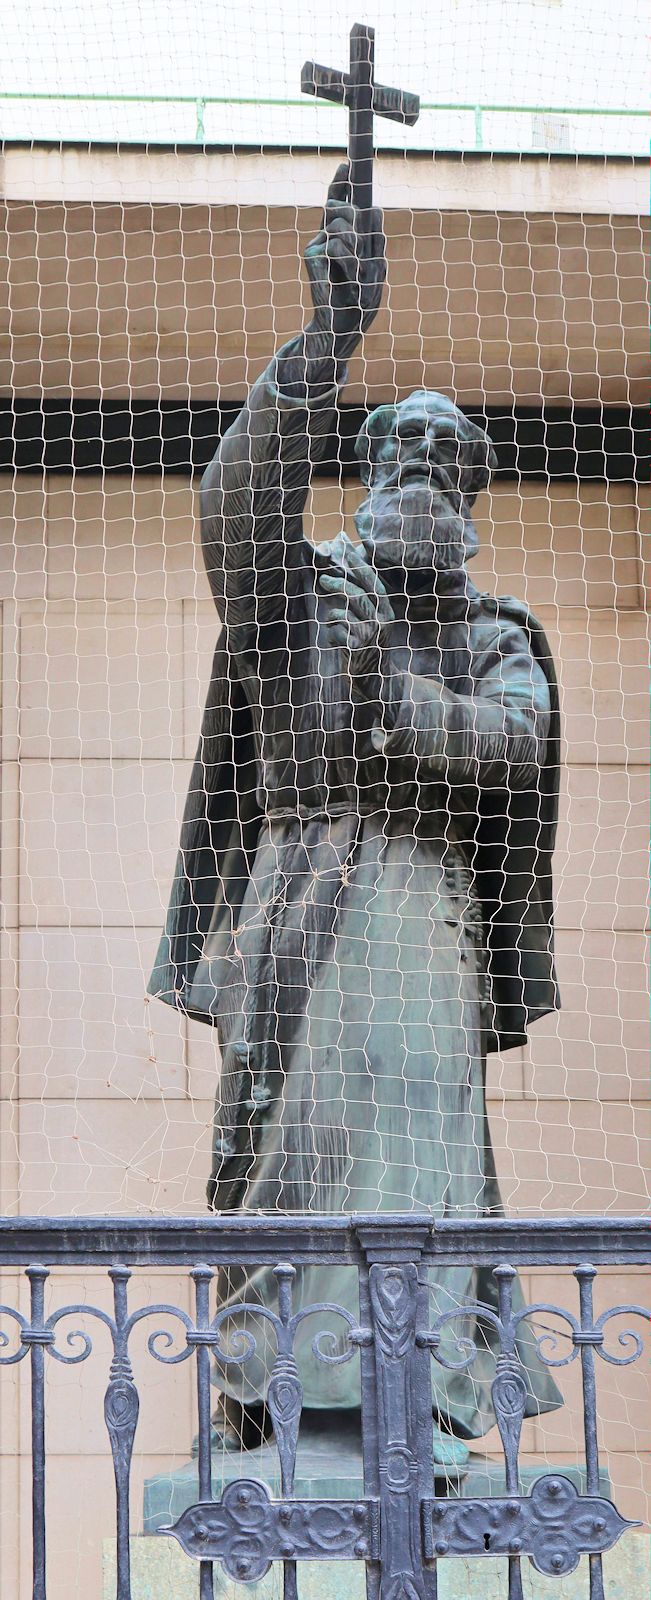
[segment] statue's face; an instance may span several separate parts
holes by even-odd
[[[355,514],[356,529],[375,564],[386,567],[439,572],[460,572],[468,558],[475,554],[479,543],[471,519],[460,514],[461,498],[470,489],[471,470],[467,421],[452,403],[439,394],[416,393],[395,407],[393,424],[385,436],[372,441],[372,457],[369,467],[369,493]]]

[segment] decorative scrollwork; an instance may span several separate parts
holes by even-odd
[[[491,1386],[491,1398],[504,1452],[507,1487],[517,1486],[517,1466],[521,1432],[528,1395],[528,1387],[518,1361],[512,1357],[502,1354],[498,1358],[496,1375]]]
[[[138,1309],[131,1314],[125,1324],[124,1339],[127,1344],[133,1328],[146,1318],[157,1316],[169,1316],[180,1321],[186,1330],[186,1343],[180,1351],[171,1356],[166,1355],[157,1347],[160,1343],[168,1349],[174,1344],[174,1335],[169,1329],[157,1329],[150,1333],[147,1340],[147,1349],[154,1359],[166,1365],[178,1364],[188,1359],[192,1352],[190,1336],[194,1330],[194,1324],[188,1314],[180,1308],[169,1304],[158,1304]]]
[[[0,1305],[0,1314],[12,1317],[18,1323],[21,1333],[21,1346],[10,1357],[0,1356],[0,1364],[8,1365],[24,1358],[33,1343],[42,1343],[54,1360],[67,1365],[75,1365],[87,1360],[93,1350],[93,1341],[89,1333],[78,1327],[67,1332],[65,1342],[68,1347],[81,1346],[72,1355],[57,1347],[54,1335],[60,1323],[69,1316],[93,1317],[109,1330],[114,1347],[118,1341],[126,1347],[133,1327],[146,1317],[165,1315],[172,1317],[182,1322],[188,1337],[194,1332],[194,1325],[187,1313],[180,1308],[169,1304],[159,1304],[142,1308],[131,1314],[119,1336],[115,1320],[100,1308],[87,1303],[71,1303],[55,1310],[45,1321],[42,1328],[32,1328],[27,1318],[12,1307]],[[156,1347],[159,1340],[169,1348],[174,1342],[174,1335],[168,1329],[157,1329],[149,1337],[147,1343],[150,1354],[157,1360],[170,1365],[185,1361],[192,1353],[192,1341],[189,1337],[182,1350],[171,1356],[164,1355]],[[6,1348],[10,1342],[8,1334],[0,1329],[0,1349]]]
[[[281,1358],[268,1385],[267,1402],[275,1424],[289,1426],[300,1414],[302,1399],[302,1387],[297,1377],[294,1365],[285,1358]]]
[[[417,1270],[413,1262],[403,1266],[372,1267],[369,1276],[369,1285],[374,1318],[375,1333],[384,1357],[391,1361],[403,1361],[414,1333],[417,1277]]]
[[[303,1387],[300,1381],[296,1364],[292,1356],[278,1355],[267,1390],[266,1402],[271,1415],[281,1469],[282,1493],[288,1496],[293,1490],[297,1446],[303,1402]]]
[[[259,1303],[242,1302],[224,1307],[212,1319],[207,1335],[202,1341],[211,1345],[215,1357],[220,1363],[243,1366],[257,1352],[257,1342],[252,1332],[248,1329],[233,1327],[230,1337],[235,1350],[226,1348],[221,1341],[221,1330],[228,1321],[237,1317],[249,1315],[265,1321],[274,1328],[277,1340],[282,1327],[279,1317],[267,1307]]]
[[[118,1376],[111,1380],[106,1391],[104,1402],[105,1420],[114,1449],[122,1436],[128,1436],[134,1434],[139,1414],[139,1397],[133,1381],[125,1376]]]
[[[556,1368],[569,1365],[576,1359],[580,1338],[580,1324],[572,1313],[554,1304],[541,1302],[526,1307],[513,1316],[513,1326],[516,1331],[526,1322],[539,1315],[552,1315],[560,1319],[568,1325],[572,1342],[571,1347],[567,1353],[561,1357],[554,1356],[553,1352],[558,1349],[560,1339],[568,1336],[555,1329],[545,1328],[539,1332],[531,1325],[530,1330],[540,1360],[548,1367]],[[549,1349],[553,1354],[547,1354]]]
[[[0,1366],[16,1366],[16,1362],[22,1362],[26,1356],[29,1349],[29,1342],[23,1335],[29,1332],[29,1323],[19,1310],[14,1310],[14,1306],[0,1306],[0,1317],[11,1317],[18,1325],[21,1332],[21,1342],[19,1342],[18,1350],[14,1350],[12,1355],[0,1355]],[[0,1350],[6,1350],[11,1343],[10,1335],[0,1328]]]
[[[615,1317],[635,1315],[641,1317],[649,1326],[651,1322],[651,1314],[643,1307],[632,1304],[612,1307],[601,1314],[594,1324],[594,1334],[603,1338],[595,1339],[595,1349],[601,1359],[612,1365],[623,1366],[631,1364],[642,1354],[644,1346],[641,1336],[635,1329],[622,1329],[617,1336],[617,1342],[625,1350],[632,1344],[632,1352],[621,1357],[606,1350],[603,1340],[604,1327]]]
[[[333,1329],[320,1329],[312,1340],[311,1348],[316,1359],[325,1364],[334,1366],[344,1364],[352,1359],[358,1347],[350,1338],[344,1350],[330,1352],[323,1347],[329,1340],[334,1346],[338,1337]],[[325,1303],[317,1303],[300,1310],[290,1319],[289,1328],[292,1338],[298,1325],[307,1318],[315,1314],[340,1316],[346,1324],[351,1335],[359,1332],[355,1318],[346,1309],[335,1304]]]
[[[552,1328],[544,1328],[540,1332],[530,1325],[530,1333],[541,1361],[549,1367],[561,1367],[571,1364],[576,1358],[580,1341],[580,1325],[572,1313],[554,1304],[541,1302],[525,1307],[505,1321],[486,1304],[472,1303],[443,1312],[434,1321],[431,1328],[417,1336],[418,1345],[429,1347],[440,1365],[451,1371],[462,1371],[470,1368],[478,1353],[477,1343],[469,1336],[455,1334],[455,1347],[460,1356],[458,1360],[441,1352],[441,1337],[443,1328],[453,1325],[455,1320],[473,1318],[497,1329],[502,1348],[511,1348],[522,1324],[541,1314],[558,1317],[569,1325],[572,1348],[560,1358],[547,1352],[556,1352],[562,1333]],[[430,1291],[434,1293],[435,1285],[429,1285]]]
[[[21,1333],[21,1339],[18,1348],[11,1354],[7,1356],[0,1356],[0,1365],[11,1365],[20,1362],[28,1353],[29,1343],[24,1340],[23,1336],[29,1329],[28,1319],[15,1308],[0,1304],[0,1317],[6,1316],[12,1319],[17,1323]],[[9,1334],[0,1328],[0,1350],[7,1349],[11,1343]]]
[[[266,1321],[274,1330],[278,1348],[291,1351],[297,1327],[308,1317],[315,1315],[337,1315],[345,1321],[351,1333],[358,1333],[356,1320],[346,1309],[335,1304],[319,1303],[300,1309],[285,1321],[267,1307],[257,1303],[242,1302],[221,1309],[212,1320],[207,1334],[202,1335],[202,1341],[212,1346],[214,1355],[221,1364],[244,1365],[257,1351],[257,1342],[251,1330],[235,1326],[230,1333],[231,1343],[230,1348],[225,1346],[220,1337],[223,1325],[234,1318],[248,1315]],[[312,1350],[317,1359],[329,1365],[339,1365],[350,1360],[356,1352],[356,1345],[352,1340],[346,1350],[331,1353],[323,1348],[323,1341],[337,1339],[334,1330],[320,1329],[312,1342]]]
[[[65,1317],[75,1315],[94,1317],[108,1328],[114,1342],[117,1335],[115,1322],[109,1315],[98,1308],[87,1304],[71,1304],[58,1309],[49,1316],[44,1325],[45,1330],[52,1332]],[[93,1342],[89,1334],[80,1329],[72,1329],[66,1335],[66,1344],[71,1347],[78,1343],[82,1346],[77,1354],[67,1355],[64,1351],[58,1350],[54,1341],[48,1343],[49,1354],[60,1363],[68,1365],[76,1365],[88,1359],[93,1349]]]
[[[18,1322],[24,1339],[19,1350],[10,1357],[0,1357],[0,1364],[9,1364],[25,1357],[31,1343],[42,1342],[54,1359],[64,1364],[73,1365],[85,1361],[93,1351],[93,1340],[87,1332],[79,1328],[68,1331],[65,1341],[68,1346],[81,1345],[81,1349],[72,1355],[58,1349],[51,1335],[63,1319],[73,1315],[96,1318],[109,1330],[114,1346],[118,1339],[118,1332],[115,1321],[108,1313],[91,1304],[75,1303],[58,1308],[44,1322],[42,1330],[32,1330],[28,1321],[21,1313],[7,1306],[0,1306],[0,1315],[8,1315]],[[174,1334],[166,1328],[154,1330],[148,1337],[147,1346],[149,1353],[162,1364],[173,1365],[186,1361],[192,1354],[196,1329],[191,1317],[181,1308],[171,1304],[162,1303],[138,1309],[131,1314],[120,1332],[120,1342],[126,1347],[134,1327],[147,1317],[168,1316],[181,1322],[186,1332],[186,1342],[181,1350],[169,1357],[156,1347],[161,1344],[168,1349],[174,1344]],[[6,1348],[9,1342],[8,1334],[0,1330],[0,1349]],[[253,1337],[241,1331],[247,1340]]]
[[[453,1325],[456,1320],[474,1318],[490,1324],[497,1329],[501,1341],[504,1341],[504,1329],[500,1318],[490,1307],[477,1303],[469,1304],[443,1312],[436,1317],[431,1328],[417,1336],[417,1344],[430,1348],[436,1361],[448,1371],[465,1371],[472,1365],[478,1353],[477,1343],[469,1336],[462,1335],[454,1331]],[[453,1333],[455,1349],[459,1352],[461,1358],[456,1360],[451,1356],[443,1354],[440,1347],[442,1331],[446,1327],[450,1327]],[[435,1285],[429,1285],[430,1294],[434,1291]]]

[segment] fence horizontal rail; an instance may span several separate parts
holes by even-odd
[[[622,1216],[594,1217],[439,1219],[417,1212],[348,1217],[299,1214],[279,1216],[262,1214],[185,1217],[0,1217],[0,1266],[22,1266],[36,1259],[44,1264],[69,1263],[101,1267],[119,1260],[131,1265],[193,1265],[200,1259],[226,1264],[244,1259],[272,1265],[288,1253],[296,1265],[324,1262],[357,1265],[377,1252],[390,1254],[394,1261],[417,1245],[427,1265],[491,1265],[507,1258],[519,1267],[573,1265],[588,1259],[595,1265],[630,1266],[651,1264],[651,1218]]]

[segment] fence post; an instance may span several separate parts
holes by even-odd
[[[33,1600],[46,1600],[46,1534],[45,1511],[45,1343],[52,1343],[53,1335],[44,1328],[45,1284],[49,1276],[49,1270],[41,1264],[33,1263],[25,1269],[31,1292],[31,1318],[28,1333],[23,1331],[23,1341],[31,1347],[31,1422],[32,1468]]]
[[[436,1600],[436,1569],[424,1567],[420,1507],[424,1474],[432,1478],[432,1430],[425,1435],[421,1422],[423,1399],[420,1390],[424,1368],[415,1340],[422,1286],[419,1280],[419,1261],[430,1231],[427,1222],[384,1230],[379,1216],[376,1224],[367,1218],[355,1230],[368,1262],[368,1299],[375,1363],[377,1406],[377,1446],[382,1558],[380,1600]],[[428,1369],[427,1380],[431,1416],[431,1379]],[[427,1447],[429,1463],[422,1458]]]
[[[583,1413],[586,1471],[586,1491],[588,1495],[598,1496],[600,1491],[594,1348],[596,1344],[603,1343],[603,1334],[597,1334],[594,1327],[593,1284],[597,1270],[589,1263],[580,1263],[574,1271],[579,1287],[581,1333],[573,1342],[579,1343],[582,1375]],[[589,1559],[590,1587],[590,1600],[604,1600],[603,1564],[601,1554],[590,1554]]]
[[[127,1267],[117,1264],[109,1268],[109,1276],[113,1284],[115,1321],[114,1348],[107,1387],[104,1398],[104,1416],[111,1447],[114,1471],[116,1499],[116,1549],[117,1579],[116,1600],[131,1600],[130,1561],[130,1520],[129,1501],[130,1471],[134,1440],[139,1413],[139,1396],[134,1381],[128,1353],[128,1323],[127,1286],[132,1274]]]

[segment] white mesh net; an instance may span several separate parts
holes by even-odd
[[[306,325],[312,308],[303,259],[345,140],[345,113],[299,94],[305,57],[344,68],[356,5],[219,8],[202,1],[101,5],[45,0],[23,9],[9,0],[0,76],[4,171],[0,332],[0,580],[2,656],[0,1209],[11,1214],[201,1212],[210,1171],[214,1100],[224,1045],[216,1203],[300,1209],[495,1209],[484,1122],[486,1106],[502,1204],[509,1214],[639,1213],[648,1206],[647,849],[647,610],[640,514],[649,506],[642,445],[648,373],[641,152],[641,7],[572,0],[455,1],[433,19],[415,4],[374,6],[378,79],[420,93],[423,111],[414,129],[377,121],[376,200],[384,209],[388,270],[381,311],[352,357],[336,420],[321,395],[324,443],[304,450],[301,482],[272,482],[279,435],[299,413],[266,393],[252,421],[241,409],[274,354]],[[362,527],[371,550],[382,507],[354,522],[365,493],[352,445],[366,417],[401,402],[422,389],[444,396],[494,441],[498,466],[471,513],[480,540],[461,607],[445,620],[406,602],[390,563],[378,566],[394,617],[379,668],[393,687],[374,700],[378,660],[353,688],[330,613],[358,622]],[[549,861],[549,660],[558,673],[562,727],[559,828],[553,860],[556,961],[562,1001],[505,1049],[484,1056],[480,1024],[496,1023],[494,990],[485,989],[485,906],[473,874],[477,783],[505,815],[510,847],[522,813],[499,794],[529,794],[535,866],[509,855],[502,892],[523,872],[527,916]],[[230,631],[212,736],[241,768],[212,815],[248,829],[250,881],[237,935],[222,941],[203,862],[189,872],[192,970],[170,946],[158,989],[195,987],[189,1014],[145,995],[159,943],[219,627],[200,542],[200,474],[240,416],[234,475],[211,500],[209,560]],[[93,1379],[89,1367],[51,1372],[51,1594],[100,1594],[110,1463],[100,1410],[104,1369]],[[600,1372],[604,1462],[621,1512],[646,1517],[651,1441],[643,1426],[646,1375],[640,1365]],[[133,1480],[138,1532],[143,1480],[187,1459],[192,1425],[188,1367],[147,1371]],[[522,1445],[527,1465],[576,1459],[580,1397],[572,1367],[561,1408],[527,1420]],[[0,1418],[2,1518],[28,1528],[26,1419],[16,1399]],[[398,425],[397,463],[438,429],[434,467],[445,469],[445,409]],[[6,1542],[4,1593],[28,1594],[27,1534]],[[603,1304],[643,1298],[638,1274],[603,1272]],[[134,1293],[189,1305],[187,1282],[153,1277]],[[525,1299],[564,1299],[554,1275],[521,1274]],[[105,1294],[92,1273],[68,1273],[57,1295]],[[415,518],[406,483],[393,486],[403,546]],[[180,1600],[185,1568],[157,1578]],[[215,784],[215,749],[202,746],[206,785]],[[248,557],[254,487],[258,554]],[[472,1448],[498,1456],[494,1430]]]

